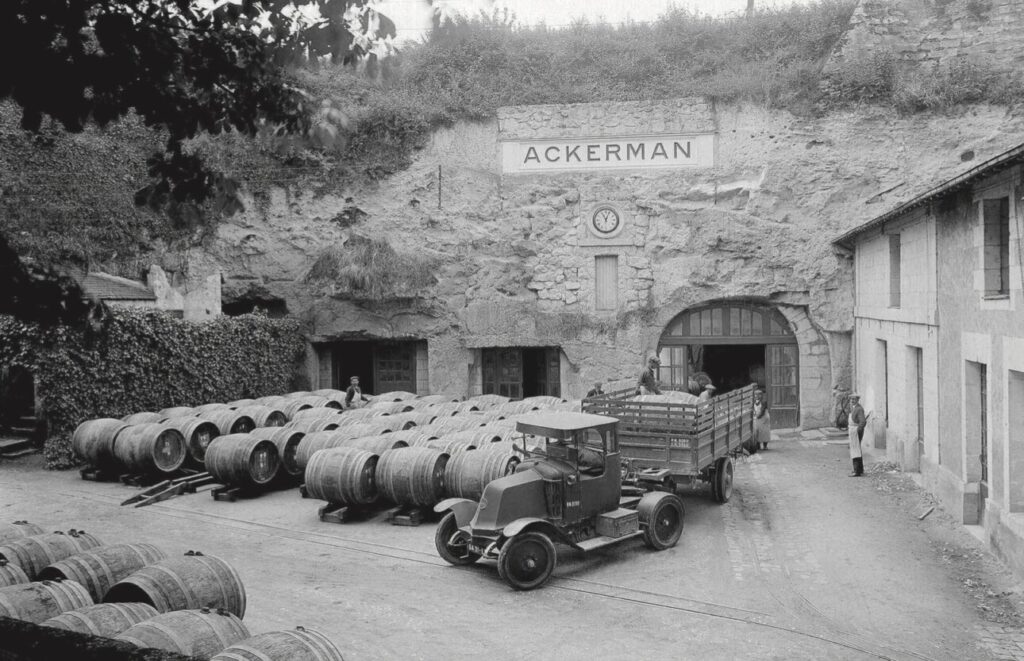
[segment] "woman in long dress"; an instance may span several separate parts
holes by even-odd
[[[863,408],[860,404],[860,396],[856,392],[849,396],[851,408],[848,421],[848,428],[849,448],[853,469],[849,476],[853,477],[862,476],[864,471],[861,444],[866,423],[866,415]]]
[[[753,415],[754,413],[753,426],[753,441],[755,450],[759,447],[766,450],[770,437],[771,424],[768,404],[764,396],[764,391],[757,389],[754,394]]]

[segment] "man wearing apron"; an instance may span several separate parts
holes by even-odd
[[[851,408],[849,415],[848,431],[850,456],[853,464],[853,472],[848,475],[852,477],[862,476],[864,471],[861,444],[866,422],[866,415],[863,408],[860,404],[860,395],[853,392],[849,397]]]

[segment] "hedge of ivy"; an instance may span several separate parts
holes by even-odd
[[[100,330],[61,326],[45,328],[0,315],[0,365],[24,367],[34,375],[42,416],[49,430],[43,451],[49,468],[67,468],[76,464],[70,446],[71,433],[81,421],[101,417],[119,417],[141,411],[153,411],[172,406],[189,406],[283,393],[295,389],[296,368],[305,348],[297,320],[273,319],[257,314],[221,318],[203,323],[187,322],[156,310],[119,308],[112,311]]]

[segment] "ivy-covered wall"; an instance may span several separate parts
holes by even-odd
[[[48,467],[65,468],[75,464],[70,444],[71,433],[80,422],[97,417],[119,417],[141,411],[154,411],[173,406],[189,406],[283,393],[292,390],[304,348],[298,320],[273,319],[257,314],[223,318],[201,323],[187,322],[154,310],[114,309],[100,330],[59,326],[47,329],[0,315],[0,366],[20,366],[33,373],[41,410],[36,413],[47,422],[48,434],[44,449]]]

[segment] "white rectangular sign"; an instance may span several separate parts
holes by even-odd
[[[689,135],[668,135],[615,138],[585,138],[515,141],[502,142],[502,173],[526,173],[538,171],[577,170],[597,170],[623,168],[656,168],[713,167],[715,162],[715,134],[693,134]]]

